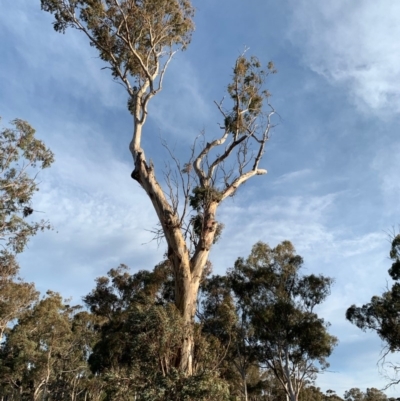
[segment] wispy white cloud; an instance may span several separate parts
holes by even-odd
[[[207,95],[210,88],[204,88],[199,81],[198,71],[186,57],[179,52],[169,67],[168,73],[165,80],[164,90],[152,103],[150,107],[151,117],[159,128],[161,136],[175,139],[191,145],[194,139],[203,129],[207,131],[207,124],[212,121],[211,132],[214,128],[219,135],[218,123],[221,119],[217,112],[217,108]]]
[[[131,165],[120,161],[100,136],[83,124],[78,127],[72,123],[65,123],[63,135],[70,139],[79,128],[80,139],[55,141],[56,163],[49,170],[42,172],[39,178],[41,182],[40,189],[34,200],[34,209],[43,213],[35,213],[33,217],[49,219],[54,227],[54,231],[39,234],[31,241],[27,250],[20,257],[22,272],[26,279],[38,281],[39,289],[43,291],[50,289],[57,290],[68,296],[73,294],[75,302],[79,302],[79,298],[93,287],[93,279],[121,263],[127,263],[134,271],[140,269],[150,269],[163,258],[164,246],[158,247],[150,230],[156,226],[157,218],[143,190],[130,177]]]
[[[348,362],[347,367],[351,373],[337,370],[337,366],[331,365],[325,373],[319,375],[317,382],[319,387],[326,391],[329,389],[336,391],[337,395],[343,397],[345,392],[353,388],[358,388],[364,392],[369,388],[374,387],[381,390],[387,385],[387,381],[381,374],[376,362],[379,358],[379,352],[373,350],[378,344],[371,342],[360,343],[361,347],[358,348],[359,352],[353,360]],[[396,397],[398,394],[395,388],[390,388],[384,392],[390,397]]]
[[[232,267],[237,257],[248,255],[252,244],[259,240],[266,242],[273,246],[284,240],[290,240],[304,259],[304,274],[322,274],[335,278],[331,296],[318,308],[317,313],[331,324],[329,331],[339,338],[339,345],[330,358],[332,369],[318,378],[318,385],[325,389],[332,388],[342,393],[352,387],[366,388],[373,385],[383,387],[385,380],[380,377],[376,364],[379,357],[380,343],[375,333],[366,334],[345,320],[345,311],[353,304],[367,303],[373,294],[380,294],[385,290],[388,264],[387,258],[388,246],[384,232],[361,232],[356,234],[343,222],[333,228],[332,220],[337,220],[339,199],[344,194],[339,192],[325,195],[314,195],[275,197],[263,200],[249,202],[249,198],[240,196],[231,203],[222,208],[220,217],[227,225],[222,238],[211,258],[217,273],[221,273],[228,267]],[[223,253],[218,252],[218,248],[223,249]]]
[[[313,170],[306,168],[308,169],[304,169],[287,173],[282,175],[276,179],[273,183],[274,185],[278,185],[285,184],[289,182],[293,182],[297,180],[302,179],[308,176],[312,171]]]
[[[308,196],[274,197],[265,200],[253,199],[248,204],[249,198],[240,198],[240,193],[236,199],[224,206],[221,212],[221,220],[228,222],[226,237],[229,237],[229,244],[222,245],[225,250],[226,245],[237,251],[244,245],[243,238],[247,238],[245,244],[253,244],[260,239],[273,245],[283,240],[289,239],[301,250],[310,249],[318,243],[328,243],[333,241],[333,235],[325,229],[323,222],[329,209],[333,204],[336,194],[331,194],[320,196]]]
[[[36,97],[42,91],[46,91],[46,96],[52,97],[54,101],[61,102],[55,90],[55,86],[77,99],[85,99],[89,95],[95,96],[98,102],[104,107],[120,109],[125,106],[125,101],[121,101],[123,89],[112,80],[108,70],[101,70],[106,65],[99,58],[95,50],[91,48],[87,39],[82,33],[72,29],[65,35],[55,33],[52,27],[53,17],[41,11],[37,4],[24,0],[22,0],[7,10],[7,15],[3,14],[0,18],[3,33],[7,35],[15,44],[13,58],[2,59],[11,68],[15,68],[16,65],[23,66],[25,74],[18,79],[12,79],[16,96],[19,91],[25,96],[18,96],[25,102],[32,97]],[[3,68],[0,72],[0,80],[11,78],[3,74],[8,72]],[[40,82],[32,78],[37,74],[41,76]],[[68,88],[62,85],[68,81]],[[29,71],[30,79],[25,75]]]
[[[305,257],[306,263],[316,264],[320,263],[319,271],[324,271],[327,265],[333,267],[336,276],[341,273],[339,268],[331,265],[338,259],[350,261],[377,251],[387,246],[384,232],[374,232],[355,234],[347,227],[345,222],[332,228],[332,221],[337,219],[337,205],[342,193],[334,193],[325,195],[311,195],[278,197],[274,196],[264,200],[257,200],[244,197],[240,195],[230,203],[223,206],[219,216],[222,222],[226,222],[226,228],[219,246],[224,249],[224,255],[246,256],[250,251],[249,246],[260,240],[268,243],[273,246],[284,240],[292,241],[299,253]],[[381,255],[377,259],[381,261]]]
[[[400,164],[400,160],[399,156],[400,152],[400,143],[391,143],[390,146],[386,146],[379,150],[372,162],[372,166],[379,180],[380,188],[386,207],[381,213],[398,213],[398,201],[400,198],[400,183],[399,178]]]
[[[398,40],[400,33],[400,3],[389,0],[383,0],[378,2],[371,0],[349,2],[344,0],[327,1],[311,0],[297,0],[293,2],[292,26],[289,36],[292,42],[304,52],[304,63],[318,73],[324,76],[335,84],[345,85],[350,97],[360,109],[375,112],[383,115],[400,112],[400,44]]]

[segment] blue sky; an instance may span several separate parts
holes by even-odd
[[[271,101],[281,117],[268,145],[262,166],[268,170],[267,176],[256,177],[220,208],[219,220],[225,222],[225,232],[210,256],[216,273],[223,273],[240,256],[247,256],[256,241],[261,240],[273,246],[285,239],[291,240],[304,259],[306,273],[321,273],[336,278],[332,294],[318,312],[332,324],[330,330],[341,341],[330,359],[331,369],[317,379],[317,383],[323,390],[334,389],[340,395],[349,388],[383,387],[386,382],[376,365],[382,345],[375,335],[363,333],[344,320],[345,309],[353,303],[359,304],[384,291],[388,278],[388,233],[400,223],[399,199],[400,139],[398,132],[400,104],[400,3],[388,0],[284,0],[276,1],[196,0],[196,29],[190,49],[177,55],[168,71],[163,92],[150,105],[150,117],[145,129],[144,146],[161,174],[167,156],[160,143],[160,137],[166,139],[184,161],[193,139],[202,129],[210,139],[218,134],[219,115],[212,101],[220,100],[229,81],[234,60],[246,47],[264,63],[273,60],[279,72],[270,79]],[[132,162],[128,147],[132,129],[131,117],[126,109],[127,94],[111,78],[84,36],[73,30],[61,35],[53,32],[51,16],[41,12],[39,1],[23,0],[0,0],[3,11],[0,15],[0,113],[3,125],[17,117],[29,121],[57,157],[54,166],[40,175],[41,185],[33,206],[54,224],[55,230],[36,236],[20,259],[23,276],[44,292],[49,288],[77,301],[93,288],[95,278],[121,263],[129,265],[133,271],[151,268],[161,260],[165,247],[154,242],[148,230],[156,226],[156,217],[145,194],[130,177]],[[387,393],[399,396],[399,388]]]

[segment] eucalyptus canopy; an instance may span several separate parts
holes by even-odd
[[[315,380],[317,373],[329,366],[327,360],[338,340],[327,332],[328,324],[314,312],[314,308],[323,302],[329,294],[333,279],[319,275],[299,275],[304,260],[295,253],[295,249],[289,241],[285,241],[271,249],[267,244],[260,242],[254,245],[248,259],[239,258],[229,273],[232,288],[239,306],[241,315],[253,328],[253,342],[258,361],[273,372],[280,383],[290,401],[297,401],[300,393],[306,383]]]

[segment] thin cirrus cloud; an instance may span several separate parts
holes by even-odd
[[[389,0],[382,0],[378,2],[371,0],[349,2],[344,0],[329,1],[309,0],[296,1],[292,8],[292,26],[288,35],[291,41],[303,51],[303,62],[317,73],[324,76],[332,83],[344,85],[348,90],[350,99],[363,111],[373,111],[383,117],[400,111],[400,44],[398,39],[400,35],[400,3]]]
[[[39,290],[43,293],[48,289],[58,291],[67,296],[74,296],[74,302],[80,302],[80,297],[92,289],[94,278],[104,274],[110,269],[124,262],[134,270],[151,268],[162,259],[164,248],[152,240],[154,236],[149,230],[157,226],[157,218],[142,189],[130,177],[132,163],[119,160],[113,149],[100,133],[96,132],[96,123],[91,127],[82,122],[67,121],[62,114],[63,128],[57,123],[49,121],[46,126],[54,126],[55,132],[48,139],[56,157],[54,165],[40,174],[40,190],[34,200],[35,218],[49,219],[54,228],[53,231],[39,234],[30,241],[28,249],[20,257],[22,272],[26,280],[36,282]]]
[[[283,184],[290,183],[296,180],[306,178],[312,173],[312,170],[308,168],[304,169],[286,173],[277,178],[273,183],[273,185],[279,185]]]
[[[48,289],[56,290],[67,296],[73,296],[75,303],[94,286],[93,279],[124,262],[134,270],[151,268],[162,259],[164,248],[152,240],[154,236],[149,230],[157,224],[156,216],[142,190],[129,176],[129,165],[119,162],[114,158],[105,158],[101,164],[88,153],[84,158],[78,153],[65,156],[61,153],[53,169],[40,175],[42,182],[39,192],[34,201],[36,219],[43,217],[50,220],[55,230],[39,234],[32,239],[27,250],[20,257],[23,275],[29,281],[35,281],[39,289],[42,293]],[[103,148],[103,155],[107,155],[107,149]]]
[[[381,149],[378,151],[372,162],[373,169],[377,175],[381,191],[386,207],[384,211],[386,213],[390,212],[393,208],[397,208],[399,197],[400,199],[400,184],[399,180],[400,162],[398,155],[400,154],[400,143],[392,143],[391,145]]]
[[[233,265],[236,258],[240,256],[245,257],[249,254],[252,245],[260,240],[274,246],[284,240],[290,240],[295,246],[297,251],[304,259],[305,272],[326,275],[335,278],[332,295],[322,307],[326,312],[325,316],[340,326],[345,322],[344,317],[345,310],[353,303],[367,302],[370,296],[376,292],[382,292],[387,265],[387,234],[382,231],[354,233],[343,224],[333,228],[331,221],[337,219],[337,207],[335,201],[342,193],[335,193],[327,195],[274,197],[249,204],[246,199],[239,199],[222,207],[218,218],[226,224],[222,237],[212,254],[211,260],[220,272]],[[349,280],[349,270],[353,274]],[[344,329],[343,336],[347,335]]]
[[[0,71],[0,81],[9,79],[8,85],[3,85],[4,89],[13,88],[10,92],[10,101],[13,107],[11,112],[32,108],[31,98],[44,105],[44,98],[51,99],[61,105],[61,96],[67,94],[76,100],[92,95],[104,106],[108,108],[125,108],[125,102],[121,100],[121,89],[110,77],[108,70],[101,70],[105,65],[99,58],[82,33],[72,29],[65,35],[55,33],[51,25],[52,17],[41,11],[39,5],[26,0],[22,0],[7,9],[7,15],[0,16],[0,43],[5,40],[4,49],[5,53],[4,66]],[[20,73],[18,79],[8,72],[11,70]],[[16,97],[23,107],[18,107],[18,103],[13,104]]]
[[[215,266],[222,270],[232,266],[235,259],[240,256],[246,257],[249,253],[252,245],[259,241],[265,242],[273,246],[284,240],[292,241],[299,253],[307,259],[305,252],[317,249],[324,243],[333,243],[334,236],[325,225],[325,215],[334,204],[336,194],[330,194],[322,196],[313,196],[272,197],[262,200],[254,200],[250,203],[248,197],[239,193],[236,198],[222,206],[217,218],[226,224],[221,240],[213,251],[211,258]]]
[[[382,232],[366,232],[355,235],[347,229],[345,223],[332,228],[332,221],[337,219],[337,206],[336,201],[344,194],[340,192],[323,195],[272,196],[266,199],[254,200],[250,203],[248,197],[237,195],[238,198],[222,206],[218,218],[226,223],[225,231],[217,248],[224,249],[224,255],[245,256],[250,252],[249,247],[259,240],[266,242],[273,246],[284,240],[292,241],[299,253],[304,257],[307,264],[320,265],[315,267],[316,272],[323,270],[325,272],[333,260],[338,261],[343,265],[347,259],[358,256],[362,257],[367,253],[376,251],[379,244],[387,245],[384,240],[386,234]],[[335,269],[335,275],[340,273],[340,269]]]
[[[199,81],[197,71],[189,59],[182,53],[178,53],[173,61],[168,68],[168,73],[165,78],[162,92],[154,99],[149,107],[151,118],[158,128],[161,137],[172,136],[175,140],[184,141],[184,143],[192,145],[194,138],[201,132],[205,125],[216,116],[216,107],[212,107],[213,103],[205,99],[204,92]],[[219,121],[216,117],[214,121]]]

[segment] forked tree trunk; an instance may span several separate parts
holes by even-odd
[[[180,369],[187,375],[193,375],[194,338],[194,321],[196,310],[198,293],[203,270],[206,262],[199,260],[194,265],[191,263],[185,264],[174,254],[169,256],[169,260],[172,262],[175,279],[175,304],[183,319],[185,327],[183,342],[180,350],[179,365]],[[204,250],[202,257],[209,254],[209,250]]]
[[[168,257],[172,264],[175,277],[175,303],[184,321],[186,328],[180,354],[179,366],[186,375],[193,375],[194,321],[199,285],[214,239],[217,226],[215,215],[219,203],[236,192],[237,188],[253,176],[266,174],[266,170],[258,168],[271,127],[270,118],[274,113],[273,109],[267,114],[267,127],[257,134],[256,121],[260,112],[255,110],[251,112],[248,104],[246,110],[241,109],[243,105],[249,103],[247,98],[257,94],[260,99],[267,98],[266,92],[262,92],[260,84],[266,76],[262,71],[254,74],[252,67],[257,68],[258,62],[246,62],[242,55],[236,63],[244,68],[235,69],[234,88],[229,93],[235,104],[238,121],[243,121],[243,114],[248,113],[246,126],[236,124],[236,128],[226,122],[222,136],[204,145],[198,156],[192,159],[192,164],[198,180],[199,189],[210,195],[210,200],[205,194],[201,206],[203,218],[201,231],[193,253],[188,248],[182,230],[182,222],[176,209],[170,204],[156,178],[152,163],[147,164],[144,152],[141,146],[142,129],[147,117],[147,103],[161,89],[162,77],[166,67],[160,72],[159,59],[156,60],[157,68],[151,74],[135,51],[134,56],[139,58],[146,77],[139,88],[134,90],[126,84],[131,97],[129,106],[134,119],[134,133],[129,147],[133,157],[135,167],[132,176],[146,192],[152,203],[162,228],[168,247]],[[226,188],[221,192],[213,194],[213,186],[218,170],[225,162],[236,151],[238,176],[229,180],[232,173],[227,173],[224,179]],[[249,141],[256,141],[258,149],[252,158],[246,158]],[[210,153],[220,147],[225,148],[213,161],[209,160]],[[224,112],[221,103],[218,107],[227,122],[232,116]],[[153,85],[159,73],[161,77],[159,88],[155,91]],[[246,173],[244,169],[251,161],[252,167]],[[251,85],[241,85],[250,79]],[[120,77],[125,83],[126,74]]]
[[[211,202],[205,212],[202,233],[193,255],[189,251],[181,229],[181,222],[177,212],[173,210],[167,200],[163,191],[154,174],[154,167],[146,163],[144,152],[137,144],[131,143],[131,149],[135,162],[135,168],[132,174],[132,178],[137,181],[146,192],[152,203],[162,227],[168,247],[168,257],[172,264],[175,280],[175,304],[183,319],[186,329],[179,355],[180,355],[178,365],[182,372],[189,376],[193,374],[194,326],[194,318],[196,310],[198,292],[203,270],[208,260],[209,253],[214,240],[216,227],[215,214],[219,202]],[[142,129],[138,125],[135,130]]]

